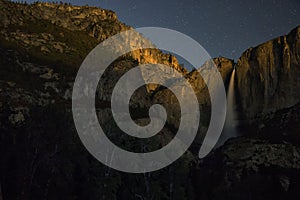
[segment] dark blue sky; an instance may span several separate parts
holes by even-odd
[[[213,0],[86,0],[63,0],[63,2],[70,2],[74,5],[83,5],[87,4],[113,10],[117,13],[119,20],[131,26],[136,27],[155,26],[169,28],[179,31],[188,35],[196,40],[214,57],[221,55],[227,57],[236,59],[248,48],[289,32],[293,28],[300,25],[300,0],[221,0],[223,1]]]

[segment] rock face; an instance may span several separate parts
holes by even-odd
[[[294,105],[300,101],[300,27],[297,27],[287,35],[272,40],[253,48],[247,49],[239,59],[236,66],[236,72],[237,90],[240,97],[241,106],[242,110],[242,114],[245,119],[252,119],[264,117],[266,115],[280,109],[290,107]]]
[[[234,61],[230,59],[222,57],[218,57],[220,58],[215,58],[212,60],[217,68],[219,70],[214,72],[210,69],[212,69],[212,63],[209,61],[205,62],[203,66],[199,68],[199,71],[207,78],[208,82],[208,84],[214,84],[216,81],[216,73],[220,72],[222,78],[225,85],[227,85],[232,71],[234,67]],[[210,99],[208,93],[206,84],[200,74],[196,71],[192,71],[187,77],[194,88],[198,96],[199,101],[203,104],[210,104]]]
[[[265,134],[276,129],[289,136],[299,132],[297,126],[292,126],[293,122],[300,124],[299,103],[291,109],[281,110],[275,113],[274,117],[264,121],[264,126],[258,132],[265,136],[266,140],[239,138],[228,142],[205,159],[199,161],[197,155],[203,134],[209,122],[210,100],[206,85],[198,71],[188,72],[173,55],[163,53],[156,48],[133,51],[119,58],[108,67],[98,88],[95,106],[99,121],[109,139],[123,149],[136,152],[147,152],[157,150],[169,143],[174,137],[179,123],[180,107],[176,98],[170,91],[157,85],[148,85],[137,90],[133,95],[130,104],[131,117],[137,124],[144,125],[149,123],[149,107],[156,103],[163,104],[168,114],[167,124],[160,133],[150,138],[139,140],[123,133],[112,118],[110,98],[113,87],[122,75],[137,65],[150,63],[167,65],[170,71],[175,70],[187,79],[197,95],[201,110],[200,138],[196,140],[196,150],[192,147],[178,160],[171,165],[156,172],[141,174],[130,174],[118,172],[101,164],[87,152],[77,135],[71,111],[72,103],[71,99],[73,82],[78,68],[88,53],[100,42],[120,32],[132,28],[118,21],[115,12],[87,6],[80,7],[63,4],[39,3],[29,5],[0,0],[0,160],[0,199],[78,199],[238,199],[247,199],[250,193],[254,199],[264,199],[274,197],[299,199],[299,149],[297,140],[292,144],[287,143],[294,139],[288,137],[270,141],[270,137],[275,135]],[[261,110],[267,111],[293,105],[297,102],[297,81],[299,57],[299,35],[299,28],[279,40],[266,43],[267,54],[260,54],[258,50],[253,49],[249,50],[251,56],[245,54],[239,61],[237,68],[238,74],[239,91],[246,116],[259,115]],[[215,82],[215,74],[220,72],[226,86],[234,66],[233,60],[222,58],[212,59],[218,68],[212,73],[207,73],[211,68],[209,61],[199,69],[208,77],[211,84]],[[152,76],[158,80],[163,78],[162,73],[142,71],[143,79]],[[261,106],[258,99],[250,99],[251,94],[265,100]],[[281,55],[280,51],[285,52],[280,44],[285,44],[288,52]],[[266,95],[257,96],[256,92],[266,91]],[[277,103],[270,104],[273,93]],[[169,87],[180,87],[176,81]],[[253,81],[261,77],[261,85]],[[292,92],[281,96],[284,90]],[[287,102],[280,101],[280,97],[284,98]],[[265,90],[270,86],[273,91]],[[287,83],[282,83],[288,76]],[[139,41],[133,41],[134,46]]]
[[[72,86],[77,69],[89,51],[99,43],[107,38],[125,30],[132,28],[118,21],[115,12],[93,7],[81,7],[64,4],[43,3],[25,4],[14,3],[4,0],[0,0],[0,7],[4,11],[0,13],[0,25],[1,29],[0,34],[0,42],[2,49],[7,58],[3,58],[3,65],[1,77],[4,81],[8,76],[9,80],[21,88],[24,82],[19,76],[28,73],[34,83],[38,83],[39,88],[29,87],[25,88],[38,94],[43,94],[43,98],[49,98],[49,100],[37,100],[49,104],[65,100],[70,101]],[[108,103],[111,97],[112,90],[119,78],[129,70],[134,67],[141,64],[161,64],[169,66],[171,71],[175,70],[187,78],[195,91],[200,105],[209,107],[210,101],[206,86],[200,74],[196,71],[189,72],[182,66],[178,62],[175,56],[168,54],[164,54],[159,49],[149,49],[135,50],[116,60],[105,73],[99,86],[97,99],[102,106],[109,107]],[[180,106],[176,104],[176,97],[165,89],[153,84],[150,84],[137,91],[131,100],[131,106],[137,108],[141,108],[145,110],[155,103],[160,103],[166,106],[166,109],[170,111],[170,115],[177,119],[180,114]],[[226,83],[231,72],[234,64],[232,60],[224,58],[215,58],[214,61],[222,75],[224,82]],[[160,72],[141,71],[145,80],[148,77],[154,77],[158,80],[163,79]],[[211,66],[207,63],[200,68],[204,74],[208,75],[211,82],[214,82],[214,75],[207,73]],[[138,39],[129,41],[132,46],[139,46],[141,42]],[[173,126],[177,127],[179,123],[178,120],[171,120],[170,118],[169,122]],[[5,49],[10,49],[6,53]],[[116,48],[122,48],[122,46]]]
[[[1,198],[8,199],[39,199],[43,198],[56,199],[63,195],[66,199],[117,199],[122,198],[133,199],[139,197],[149,199],[157,199],[175,196],[181,199],[193,199],[194,187],[188,177],[195,157],[189,151],[175,164],[163,170],[149,174],[134,175],[119,173],[100,164],[90,156],[79,140],[73,121],[71,109],[71,99],[73,82],[78,68],[88,53],[101,41],[120,32],[132,28],[118,21],[114,12],[92,7],[77,7],[63,4],[59,5],[50,3],[37,3],[29,5],[0,0],[0,139],[0,167],[1,173],[0,178]],[[169,143],[173,139],[175,134],[174,127],[178,121],[169,120],[167,124],[158,135],[148,140],[138,141],[123,133],[116,125],[112,117],[110,106],[110,98],[113,86],[123,74],[137,65],[150,63],[168,65],[170,71],[174,70],[187,77],[200,99],[206,86],[198,80],[195,72],[189,72],[179,64],[175,56],[163,53],[159,50],[153,48],[133,51],[117,59],[105,73],[97,94],[96,108],[99,122],[104,128],[108,136],[115,144],[130,151],[141,152],[155,150]],[[166,96],[168,91],[156,85],[148,85],[136,91],[131,100],[130,108],[133,120],[139,124],[144,125],[149,122],[148,109],[153,103],[158,102],[161,94],[161,100],[168,102],[174,96]],[[214,59],[225,78],[232,69],[231,61],[224,58]],[[176,103],[171,103],[166,108],[169,116],[181,114],[173,111],[179,110]],[[143,71],[143,77],[153,76],[157,79],[163,78],[160,73]],[[200,103],[209,101],[202,99]],[[136,44],[140,41],[130,41]]]
[[[77,61],[73,65],[79,65],[85,57],[96,45],[109,37],[121,32],[132,28],[118,21],[116,14],[112,11],[106,10],[100,8],[84,6],[85,7],[75,6],[71,6],[67,4],[39,3],[29,4],[17,4],[4,0],[0,0],[0,9],[6,12],[0,12],[0,25],[1,29],[0,34],[3,43],[12,43],[16,46],[32,51],[33,55],[41,54],[41,57],[51,56],[60,58],[59,54],[64,54],[64,57],[72,57],[69,59]],[[144,49],[131,52],[127,55],[142,64],[152,63],[155,64],[159,63],[167,65],[183,73],[183,74],[188,72],[180,66],[176,58],[172,55],[168,54],[163,54],[159,49]],[[130,41],[132,46],[137,45],[138,47],[140,41]]]
[[[223,79],[224,83],[227,83],[234,66],[234,61],[226,58],[220,57],[222,58],[216,58],[212,60],[219,70],[215,70],[217,71],[212,70],[212,63],[208,61],[204,65],[199,68],[200,73],[196,70],[192,71],[186,75],[186,78],[193,88],[194,90],[201,108],[200,109],[204,112],[201,112],[203,118],[202,125],[207,127],[207,121],[210,115],[209,108],[210,110],[210,98],[206,84],[202,78],[201,73],[205,75],[209,81],[209,85],[215,83],[216,73],[220,73]],[[154,102],[164,105],[170,111],[172,116],[176,117],[176,119],[171,119],[172,123],[178,126],[179,122],[177,117],[180,116],[180,107],[176,98],[168,89],[162,89],[154,93],[153,98]],[[176,82],[169,87],[171,88],[175,88],[179,86],[182,87],[180,82]],[[185,95],[184,93],[181,95]]]
[[[28,5],[26,4],[14,4],[5,0],[1,0],[0,5],[1,9],[6,11],[0,13],[1,21],[3,23],[4,27],[8,27],[12,25],[22,25],[28,22],[27,21],[39,19],[42,20],[47,20],[53,24],[74,31],[85,31],[91,36],[95,38],[100,41],[105,39],[110,36],[122,31],[131,28],[118,21],[116,14],[112,11],[102,9],[94,7],[85,7],[73,6],[65,4],[41,3],[36,3]],[[110,26],[113,22],[114,26]]]
[[[279,143],[277,142],[282,142],[282,141],[294,144],[299,144],[300,142],[300,136],[299,132],[300,126],[300,103],[299,103],[294,106],[276,111],[273,115],[269,116],[265,119],[256,123],[256,126],[253,123],[252,127],[256,127],[249,130],[253,133],[254,131],[258,137],[271,141]]]
[[[195,182],[198,186],[198,199],[251,199],[255,196],[255,199],[294,199],[299,196],[300,182],[300,149],[290,144],[273,144],[266,141],[243,138],[237,138],[229,141],[222,147],[201,162],[199,169],[194,173],[196,178]]]

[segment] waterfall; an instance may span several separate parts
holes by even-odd
[[[235,106],[235,90],[234,92],[235,84],[235,80],[234,82],[235,76],[235,69],[234,69],[231,76],[230,80],[229,85],[227,96],[227,106],[226,121],[225,126],[226,128],[226,124],[232,126],[234,125],[234,120],[236,119]]]
[[[230,138],[237,137],[238,135],[236,128],[237,124],[236,110],[235,95],[235,69],[233,69],[231,76],[227,93],[227,110],[225,124],[223,129],[222,134],[217,144],[217,147],[222,145]]]

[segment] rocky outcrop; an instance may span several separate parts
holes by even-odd
[[[25,4],[14,3],[4,0],[0,0],[0,7],[2,11],[6,11],[0,13],[1,23],[2,26],[7,27],[14,25],[21,26],[27,23],[27,21],[30,21],[38,19],[42,20],[46,20],[55,25],[74,31],[82,31],[86,32],[91,36],[95,38],[100,41],[104,40],[108,37],[122,31],[131,28],[118,21],[116,15],[113,11],[101,9],[96,7],[91,7],[87,6],[83,7],[77,6],[73,6],[66,4],[43,3]]]
[[[299,147],[288,144],[273,144],[266,141],[243,138],[237,138],[229,141],[222,147],[217,150],[208,157],[201,161],[199,169],[195,171],[195,184],[199,185],[198,195],[199,199],[252,199],[253,196],[256,199],[285,199],[290,198],[294,199],[300,195],[299,191],[300,185],[300,151]]]
[[[225,58],[223,57],[213,58],[212,60],[215,66],[217,67],[218,71],[212,71],[212,66],[210,61],[205,62],[204,65],[199,68],[199,70],[207,79],[209,81],[208,84],[213,84],[216,82],[216,78],[215,73],[220,73],[221,76],[225,85],[227,85],[232,71],[234,67],[234,61],[231,59]],[[210,104],[210,100],[206,85],[206,84],[198,71],[195,70],[190,73],[187,77],[189,81],[193,87],[198,96],[198,100],[200,101],[200,104]]]
[[[72,117],[71,102],[72,87],[77,70],[85,57],[98,43],[115,34],[131,28],[117,20],[115,12],[87,6],[80,7],[65,4],[37,3],[29,5],[0,0],[0,154],[0,190],[4,199],[57,199],[63,197],[67,199],[171,199],[175,197],[179,199],[246,199],[249,193],[256,199],[272,197],[292,198],[299,195],[299,156],[300,152],[296,142],[289,144],[293,137],[288,140],[270,140],[270,135],[266,135],[266,140],[240,138],[227,142],[224,147],[216,150],[207,158],[198,162],[197,155],[202,138],[196,139],[196,148],[192,147],[182,157],[170,166],[156,172],[141,174],[130,174],[118,172],[101,164],[88,153],[78,137]],[[137,65],[151,63],[168,65],[170,71],[176,70],[188,80],[197,95],[201,109],[200,133],[206,133],[206,128],[209,122],[210,100],[206,86],[198,71],[189,72],[181,66],[173,55],[163,53],[157,49],[145,49],[133,51],[116,60],[105,73],[97,91],[96,108],[99,122],[110,140],[125,150],[137,152],[147,152],[159,149],[167,144],[173,139],[179,124],[180,110],[176,97],[166,88],[155,85],[148,85],[139,89],[133,94],[130,105],[131,117],[137,124],[144,125],[149,123],[148,108],[155,103],[160,103],[166,108],[168,115],[167,123],[160,133],[150,138],[139,140],[123,133],[113,119],[110,107],[110,96],[115,84],[122,75]],[[238,75],[239,91],[245,113],[252,115],[294,104],[297,100],[299,48],[299,28],[288,35],[251,50],[240,59],[237,67]],[[260,131],[262,135],[275,129],[280,131],[298,133],[297,126],[292,126],[292,119],[297,119],[295,123],[299,122],[299,104],[290,109],[281,110],[262,124]],[[212,59],[218,68],[209,74],[212,65],[208,62],[200,68],[211,83],[215,82],[215,74],[220,72],[226,86],[234,66],[233,60],[222,58]],[[142,71],[143,78],[154,76],[158,80],[164,78],[161,72]],[[248,98],[253,93],[259,98],[263,98],[265,102],[260,105],[258,100]],[[261,79],[262,87],[252,80]],[[263,49],[269,53],[261,54],[259,49]],[[271,97],[278,102],[271,105]],[[170,87],[182,86],[175,82]],[[283,91],[293,94],[290,99],[287,93]],[[285,105],[280,98],[287,100]],[[255,94],[264,91],[261,96]],[[282,83],[288,76],[287,83]],[[252,100],[255,104],[252,109]]]
[[[300,126],[300,102],[294,106],[276,111],[274,114],[268,116],[263,120],[258,121],[250,126],[252,127],[248,129],[250,132],[251,137],[257,137],[278,143],[283,142],[288,142],[294,144],[300,144],[300,136],[299,132]],[[252,135],[251,133],[256,133]]]
[[[297,27],[287,35],[274,39],[258,46],[247,50],[243,54],[239,59],[236,66],[236,72],[237,90],[239,95],[242,112],[243,117],[248,120],[257,118],[261,118],[280,109],[290,107],[294,105],[300,101],[300,27]]]
[[[208,61],[202,66],[197,70],[194,70],[189,73],[185,75],[186,78],[193,88],[198,98],[199,103],[202,105],[204,104],[209,105],[210,103],[210,98],[208,93],[206,84],[203,79],[201,75],[204,74],[209,81],[209,85],[214,83],[216,78],[215,75],[220,72],[221,75],[225,84],[229,81],[229,78],[234,66],[234,61],[230,59],[222,57],[218,57],[220,58],[215,58],[210,61]],[[155,98],[161,99],[161,102],[169,102],[165,104],[172,105],[168,100],[167,100],[169,96],[168,94],[162,95],[161,94],[164,90],[160,91],[157,91],[157,92],[154,97]],[[212,70],[212,65],[212,60],[214,64],[217,67],[218,71]],[[175,86],[179,83],[175,82],[174,85]],[[202,71],[201,72],[201,74],[198,72]]]
[[[198,136],[195,143],[198,149],[206,133],[210,120],[210,95],[207,88],[206,84],[203,79],[202,75],[206,76],[206,77],[209,82],[208,84],[214,84],[216,81],[216,74],[220,73],[226,86],[229,80],[230,75],[234,67],[234,61],[227,58],[221,57],[219,58],[215,58],[207,62],[197,70],[193,70],[185,76],[188,81],[194,90],[195,93],[198,100],[201,115],[200,120]],[[161,88],[160,90],[155,91],[152,98],[153,102],[160,104],[164,106],[168,112],[168,123],[176,128],[180,125],[181,108],[178,101],[176,97],[169,89],[165,88]],[[182,95],[184,96],[188,95],[184,89],[185,86],[180,82],[176,81],[172,85],[171,83],[170,88],[182,90]],[[217,69],[211,68],[216,66],[217,66]],[[201,71],[201,74],[198,72]],[[212,64],[213,61],[214,66]]]
[[[193,157],[189,151],[176,163],[176,167],[171,167],[150,175],[140,176],[119,173],[102,165],[90,156],[79,140],[73,121],[71,109],[71,98],[73,82],[78,68],[87,54],[101,41],[119,32],[130,28],[117,20],[113,12],[97,8],[41,3],[29,5],[0,0],[0,119],[0,150],[1,154],[0,163],[0,183],[4,199],[35,199],[46,198],[55,199],[62,195],[67,199],[81,198],[94,199],[116,199],[120,197],[131,199],[136,198],[135,194],[142,196],[153,194],[158,198],[170,195],[169,187],[173,190],[172,195],[182,198],[192,194],[192,187],[190,178],[183,178],[186,184],[182,186],[181,178],[177,180],[170,179],[166,184],[170,186],[165,190],[164,183],[155,181],[160,177],[187,177],[190,169]],[[116,60],[107,71],[102,83],[107,85],[98,90],[96,106],[99,121],[104,127],[109,138],[124,149],[139,151],[155,150],[169,143],[174,136],[174,131],[168,125],[154,138],[141,142],[127,136],[117,127],[112,118],[109,99],[113,86],[122,75],[135,66],[146,63],[159,63],[170,66],[170,70],[176,70],[183,75],[188,74],[173,55],[163,53],[157,49],[147,49],[134,51]],[[149,122],[147,106],[151,105],[151,93],[158,90],[156,85],[142,88],[133,96],[131,105],[132,117],[136,122],[144,125]],[[187,188],[191,191],[183,192]]]
[[[10,48],[23,49],[35,59],[38,57],[40,61],[51,60],[52,64],[54,60],[60,65],[68,65],[72,67],[78,67],[86,56],[96,45],[109,37],[121,32],[132,28],[120,22],[114,12],[95,7],[82,6],[84,7],[63,4],[43,3],[25,4],[13,3],[5,0],[1,0],[0,3],[1,10],[6,11],[0,13],[0,27],[2,27],[0,34],[0,42]],[[153,49],[148,49],[134,50],[123,57],[135,60],[140,64],[163,64],[171,67],[184,75],[187,74],[187,70],[179,64],[177,58],[170,54],[165,54],[154,47]],[[128,38],[124,38],[126,43],[130,42],[133,47],[137,47],[141,45],[141,35],[133,40],[127,42]],[[148,92],[154,91],[158,85],[147,85]],[[110,77],[108,81],[109,85],[113,85],[114,81]],[[102,94],[103,100],[108,99],[107,94]],[[153,46],[149,40],[143,40],[143,42],[147,42]]]

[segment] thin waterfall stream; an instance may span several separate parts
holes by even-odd
[[[238,133],[236,129],[237,125],[237,116],[236,111],[235,92],[235,67],[232,72],[231,76],[227,93],[227,108],[225,124],[223,129],[222,134],[217,144],[217,148],[218,147],[222,145],[230,138],[237,137],[238,135]]]

